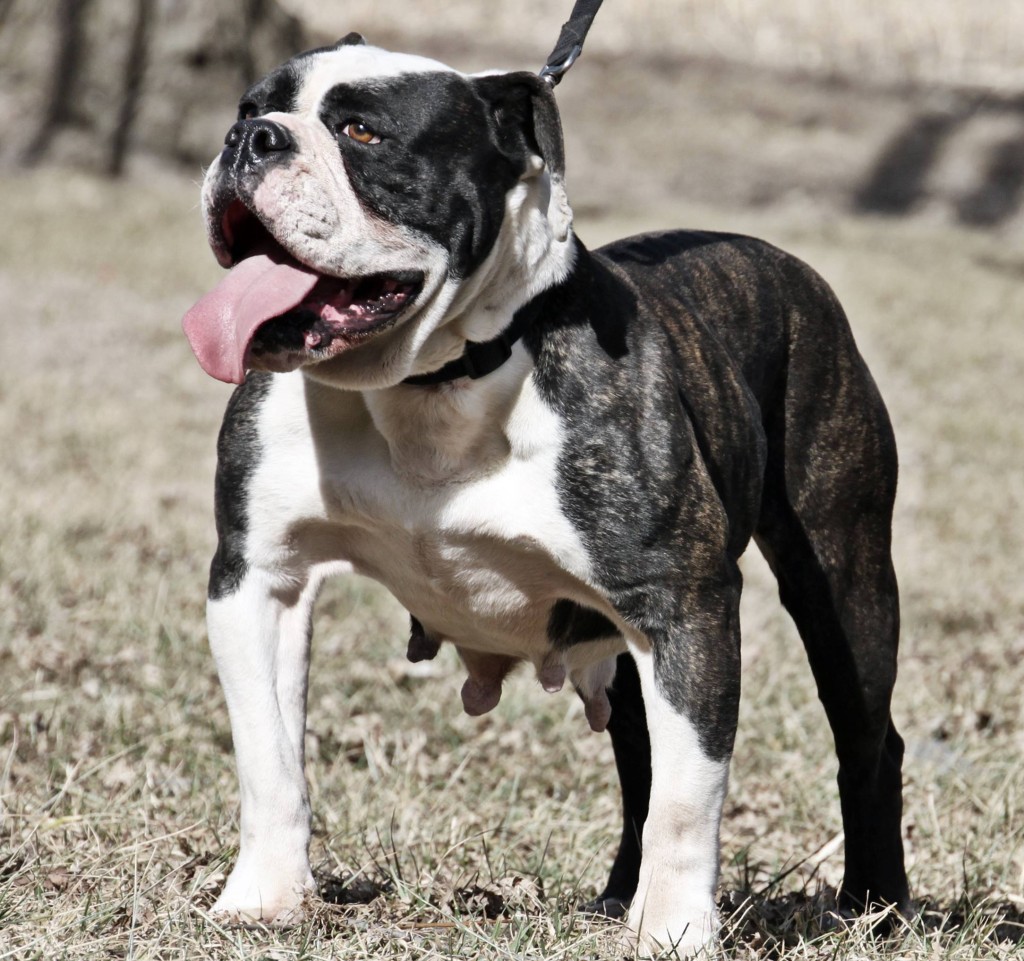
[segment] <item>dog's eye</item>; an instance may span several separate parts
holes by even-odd
[[[370,145],[380,144],[381,140],[380,136],[374,132],[371,128],[361,121],[356,120],[352,120],[340,127],[339,133],[348,137],[360,143]]]
[[[259,113],[257,106],[251,102],[244,102],[239,106],[238,117],[239,120],[248,120],[256,118]]]

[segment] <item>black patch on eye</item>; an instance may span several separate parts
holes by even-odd
[[[493,247],[503,220],[506,196],[525,169],[526,149],[510,150],[506,131],[500,130],[490,106],[469,80],[454,73],[424,73],[338,85],[326,94],[321,106],[321,121],[333,132],[351,120],[359,120],[377,132],[383,141],[370,149],[345,137],[339,138],[339,149],[354,191],[366,208],[385,220],[423,234],[449,251],[450,274],[459,278],[469,275],[481,264]]]
[[[562,599],[553,604],[549,617],[547,631],[549,640],[555,649],[564,649],[580,643],[612,638],[619,636],[619,631],[604,615],[599,612],[567,599]]]
[[[297,96],[303,78],[301,68],[292,60],[273,71],[261,80],[251,86],[243,95],[240,101],[238,119],[245,119],[248,107],[252,109],[248,116],[259,116],[272,112],[291,112],[295,109]]]

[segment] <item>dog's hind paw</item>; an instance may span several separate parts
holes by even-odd
[[[614,897],[600,896],[582,905],[578,909],[580,913],[590,915],[607,918],[611,920],[620,920],[624,918],[629,908],[630,901]]]

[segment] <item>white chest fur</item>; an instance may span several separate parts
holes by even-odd
[[[404,387],[379,392],[343,393],[308,382],[299,374],[276,376],[258,425],[263,454],[249,490],[249,561],[299,580],[342,560],[385,585],[429,632],[467,649],[531,660],[539,666],[548,653],[547,624],[553,603],[566,598],[615,616],[590,580],[590,561],[578,533],[559,507],[555,472],[564,437],[559,417],[538,397],[521,346],[512,360],[486,381],[428,391]],[[588,663],[608,655],[607,645],[590,645]]]

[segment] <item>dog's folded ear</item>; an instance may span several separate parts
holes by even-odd
[[[366,41],[364,37],[357,32],[350,32],[336,42],[334,46],[335,48],[352,45],[366,45]]]
[[[530,154],[541,156],[552,179],[561,180],[564,175],[564,151],[561,124],[551,85],[532,73],[526,71],[475,77],[473,81],[480,95],[490,107],[499,144],[508,155],[526,160]]]

